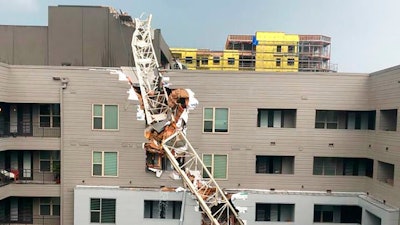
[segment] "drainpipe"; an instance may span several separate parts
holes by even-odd
[[[59,93],[60,111],[60,118],[61,116],[60,123],[60,168],[60,179],[65,177],[64,176],[64,151],[63,147],[64,143],[63,141],[64,135],[64,115],[63,90],[66,89],[68,84],[69,80],[68,78],[60,77],[53,77],[53,80],[58,81],[60,81],[61,85],[59,89]],[[62,180],[60,183],[60,225],[63,225],[63,214],[64,200],[63,196],[64,190],[64,183]]]
[[[186,188],[183,193],[183,197],[182,201],[181,212],[180,218],[179,225],[183,225],[184,218],[186,198]]]

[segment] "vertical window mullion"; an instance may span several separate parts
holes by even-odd
[[[212,123],[213,125],[212,131],[214,134],[215,130],[215,121],[216,123],[215,116],[215,110],[216,112],[215,107],[211,108],[213,109],[213,121]]]
[[[104,131],[105,127],[105,106],[106,105],[102,104],[102,128]]]
[[[105,169],[105,163],[104,165],[105,159],[105,153],[106,152],[102,151],[102,176],[104,176],[105,172],[104,173]]]
[[[212,169],[211,174],[213,178],[214,176],[215,165],[214,162],[215,164],[214,159],[214,154],[212,154],[211,157],[211,167]]]

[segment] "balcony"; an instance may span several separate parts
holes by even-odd
[[[15,123],[7,122],[0,122],[0,138],[17,137],[59,137],[61,136],[60,127],[55,127],[43,126],[44,124],[30,122],[26,122],[20,121]]]
[[[59,172],[42,171],[38,170],[24,169],[0,169],[0,187],[3,186],[13,183],[14,184],[59,184],[60,182],[60,176]]]
[[[0,224],[17,224],[22,225],[29,224],[56,225],[60,224],[60,197],[10,197],[0,201]]]

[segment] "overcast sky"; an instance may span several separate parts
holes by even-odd
[[[338,64],[339,72],[372,72],[400,64],[400,0],[252,0],[204,0],[200,1],[174,0],[62,0],[0,0],[0,24],[19,25],[47,25],[48,5],[97,5],[110,6],[127,12],[133,17],[139,17],[143,12],[153,14],[153,22],[152,27],[161,29],[163,35],[170,47],[180,47],[207,48],[213,50],[223,50],[227,34],[253,34],[257,31],[279,31],[296,34],[323,34],[332,38],[331,57],[331,63]]]

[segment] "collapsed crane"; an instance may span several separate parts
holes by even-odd
[[[203,214],[202,219],[202,225],[218,225],[222,224],[233,225],[245,225],[238,215],[238,209],[234,207],[232,203],[231,194],[225,193],[217,183],[201,158],[190,143],[186,136],[186,132],[189,110],[193,109],[197,106],[198,102],[194,97],[194,93],[189,89],[170,89],[168,86],[168,79],[158,70],[159,66],[154,51],[152,43],[151,29],[150,25],[152,16],[151,15],[146,19],[135,18],[135,30],[133,34],[131,45],[135,63],[135,74],[137,81],[127,77],[132,89],[136,94],[140,104],[140,109],[144,111],[145,118],[147,125],[145,129],[144,135],[149,141],[143,145],[146,155],[146,165],[149,170],[155,172],[157,177],[161,176],[162,170],[160,163],[160,159],[166,157],[168,158],[176,173],[183,181],[185,188],[189,189],[192,194],[197,200],[201,208]]]

